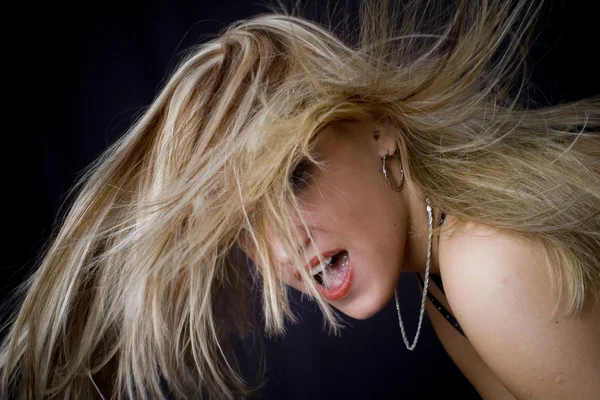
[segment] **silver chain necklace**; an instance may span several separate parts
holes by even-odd
[[[415,349],[420,333],[424,315],[426,298],[428,291],[429,275],[432,238],[432,226],[433,224],[432,209],[428,198],[426,198],[426,208],[428,215],[428,245],[425,276],[423,287],[423,291],[419,319],[417,329],[413,343],[409,345],[409,343],[401,316],[397,288],[395,291],[395,300],[399,323],[399,325],[406,348],[410,351]]]

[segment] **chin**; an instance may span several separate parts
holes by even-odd
[[[383,310],[393,296],[393,292],[390,296],[373,296],[368,300],[361,298],[356,299],[352,304],[345,305],[340,308],[336,307],[339,311],[352,318],[358,320],[365,320],[374,316]]]
[[[349,312],[347,313],[342,311],[344,314],[356,320],[366,320],[376,315],[380,310],[359,310],[361,311],[353,312]]]

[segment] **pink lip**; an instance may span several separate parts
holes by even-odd
[[[348,270],[340,286],[335,289],[328,289],[321,285],[317,285],[322,296],[331,301],[341,300],[343,298],[347,295],[351,287],[353,279],[353,266],[350,258],[348,258]],[[319,257],[315,255],[306,266],[309,271],[311,270],[320,263]],[[335,249],[322,253],[321,258],[324,259],[337,254],[345,250],[341,249]],[[300,274],[296,271],[294,274],[296,278],[300,281],[302,280]]]
[[[309,272],[320,263],[319,257],[315,255],[305,267]],[[342,249],[333,249],[335,250],[330,250],[321,254],[321,258],[324,259],[339,253],[344,250]],[[298,281],[302,281],[302,279],[300,273],[296,271],[294,275]]]
[[[348,270],[343,280],[341,285],[335,289],[326,289],[323,285],[318,285],[318,288],[321,294],[327,299],[331,301],[342,300],[350,291],[353,279],[353,269],[351,260],[348,256]]]

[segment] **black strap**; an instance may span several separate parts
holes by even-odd
[[[430,301],[455,329],[462,335],[466,338],[466,336],[462,328],[456,319],[442,304],[428,289],[427,296]],[[442,281],[441,280],[441,276],[437,274],[430,274],[430,280],[445,294]],[[421,274],[416,273],[422,288],[424,286],[424,282],[420,275]]]

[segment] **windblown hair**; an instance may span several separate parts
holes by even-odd
[[[231,340],[249,333],[249,290],[261,293],[264,326],[269,334],[283,333],[286,321],[295,321],[282,273],[269,250],[267,230],[281,239],[312,296],[323,312],[326,326],[336,333],[341,324],[304,269],[293,216],[299,211],[289,177],[300,160],[314,160],[313,139],[322,127],[336,120],[389,121],[396,131],[406,182],[439,208],[463,221],[483,222],[541,245],[547,255],[549,276],[553,279],[563,315],[574,315],[597,303],[600,290],[600,161],[596,128],[600,125],[600,98],[549,107],[534,107],[526,98],[525,55],[540,3],[527,0],[507,1],[484,0],[475,2],[463,1],[449,9],[444,2],[417,2],[393,6],[384,1],[362,2],[356,37],[334,34],[335,29],[286,13],[261,15],[231,25],[220,36],[197,47],[183,60],[149,108],[131,129],[91,167],[79,186],[77,196],[36,272],[28,281],[20,308],[11,322],[0,353],[0,397],[49,398],[152,398],[231,398],[251,395],[239,371]],[[259,250],[254,264],[249,262],[239,244],[244,236]]]

